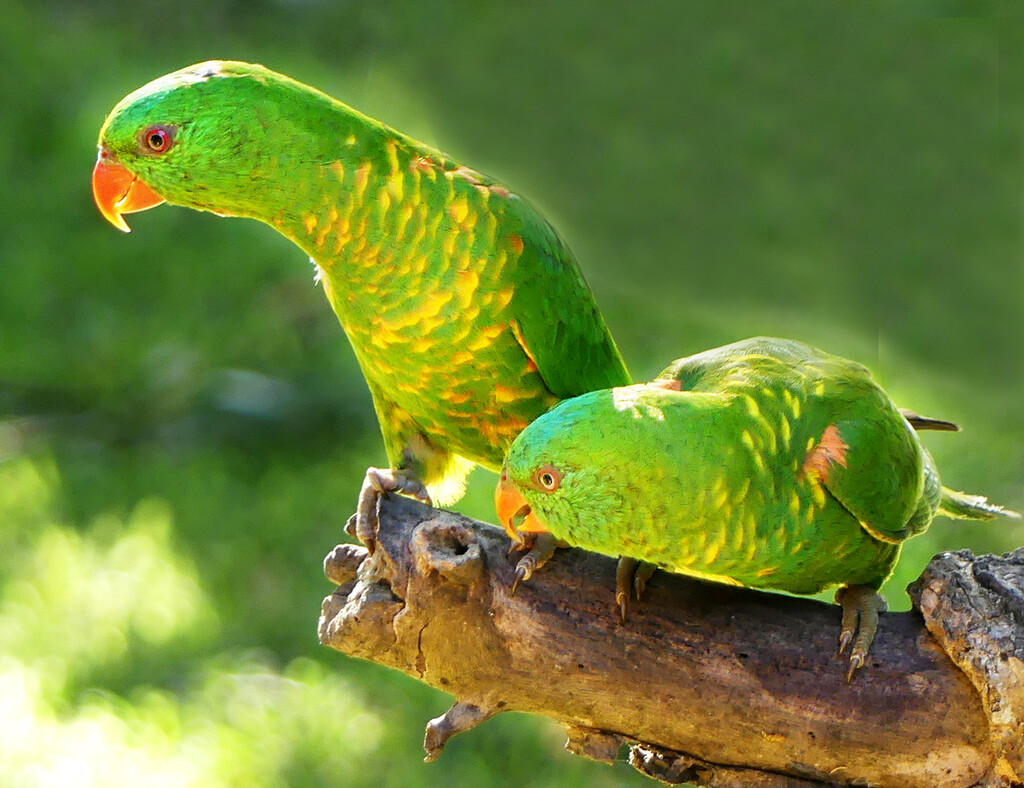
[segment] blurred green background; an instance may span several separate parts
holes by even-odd
[[[543,720],[506,714],[453,741],[437,764],[421,764],[423,723],[446,709],[450,699],[401,676],[318,647],[314,633],[320,598],[331,590],[320,567],[353,507],[364,467],[385,461],[365,383],[302,253],[264,225],[164,207],[132,218],[133,234],[124,237],[103,221],[90,201],[89,180],[99,124],[121,96],[165,72],[211,57],[253,60],[308,82],[500,179],[538,204],[574,247],[635,376],[649,377],[673,358],[754,334],[793,336],[868,363],[900,404],[965,424],[963,434],[925,436],[949,484],[1024,508],[1024,172],[1022,166],[1024,47],[1020,23],[991,3],[930,2],[834,4],[822,2],[550,3],[277,0],[86,4],[55,0],[43,6],[0,1],[0,150],[3,232],[0,236],[0,784],[7,786],[593,786],[650,784],[621,763],[611,769],[567,755],[561,732]],[[908,607],[903,589],[941,549],[1003,552],[1024,543],[1021,525],[974,526],[942,520],[907,545],[897,576],[885,587],[896,609]],[[477,471],[459,510],[490,520],[494,476]]]

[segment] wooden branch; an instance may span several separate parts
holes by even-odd
[[[326,575],[340,587],[324,600],[318,633],[325,645],[402,671],[455,696],[455,706],[426,726],[427,761],[438,757],[448,739],[505,710],[543,714],[566,726],[570,751],[611,763],[623,743],[630,744],[629,762],[644,773],[668,783],[692,782],[707,786],[774,786],[867,785],[925,788],[1011,785],[1024,773],[1021,720],[1024,709],[1024,549],[1001,559],[958,553],[940,555],[913,588],[919,611],[884,615],[867,665],[847,686],[844,661],[835,656],[840,615],[837,606],[657,573],[623,625],[614,605],[614,561],[578,550],[561,551],[513,596],[510,591],[517,554],[508,557],[509,541],[500,529],[393,496],[382,503],[378,549],[372,557],[359,545],[339,545],[325,560]]]

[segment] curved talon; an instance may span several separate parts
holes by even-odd
[[[556,547],[554,537],[548,532],[536,534],[531,543],[529,551],[516,565],[515,576],[511,588],[511,595],[515,593],[516,589],[520,583],[530,579],[535,571],[544,565],[552,556]]]
[[[847,684],[851,683],[854,673],[865,664],[865,655],[856,653],[851,656],[846,679]]]
[[[524,582],[532,577],[534,569],[533,562],[524,557],[517,565],[515,571],[515,577],[511,586],[510,594],[514,596],[520,582]]]
[[[842,586],[836,593],[835,600],[842,606],[842,621],[839,642],[839,654],[843,654],[852,642],[852,647],[846,681],[850,683],[856,671],[865,665],[868,652],[875,636],[879,620],[879,614],[887,610],[887,602],[875,589],[860,585]]]
[[[657,569],[656,565],[644,562],[625,556],[620,556],[616,570],[616,592],[615,597],[619,610],[621,623],[626,623],[627,617],[628,600],[632,591],[636,599],[640,600],[649,580]]]
[[[633,586],[640,562],[636,559],[626,556],[619,556],[616,568],[616,587],[615,598],[619,611],[620,623],[625,624],[627,619],[627,607],[630,591]]]
[[[625,624],[627,620],[628,594],[622,591],[616,591],[616,603],[619,609],[620,619],[620,624]]]
[[[352,534],[364,544],[371,555],[375,550],[377,541],[376,536],[379,529],[379,510],[381,498],[395,492],[412,497],[428,505],[432,505],[431,498],[423,482],[400,470],[381,469],[370,467],[367,471],[360,491],[354,525],[350,523],[346,525],[346,532]]]
[[[516,532],[517,539],[513,540],[506,555],[509,556],[514,552],[520,552],[526,550],[532,549],[535,541],[535,534]]]
[[[641,600],[643,594],[646,589],[648,583],[658,569],[657,565],[649,563],[641,563],[637,569],[634,579],[634,589],[635,597],[638,601]]]
[[[364,479],[359,495],[355,517],[354,536],[365,545],[371,556],[374,552],[376,547],[376,534],[379,526],[377,514],[380,493],[369,472],[376,470],[371,468]]]

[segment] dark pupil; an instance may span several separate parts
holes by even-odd
[[[153,131],[149,138],[149,144],[153,149],[158,150],[163,148],[165,143],[164,133],[160,131]]]
[[[552,486],[554,481],[552,475],[546,472],[541,478],[542,484],[547,487]]]

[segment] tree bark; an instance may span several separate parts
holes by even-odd
[[[867,664],[847,685],[845,660],[835,657],[840,611],[835,605],[657,573],[623,625],[614,602],[615,561],[579,550],[562,551],[513,595],[510,590],[517,554],[508,555],[510,542],[500,529],[395,496],[382,501],[378,548],[371,557],[363,547],[341,544],[325,559],[325,574],[340,587],[324,600],[318,634],[325,645],[402,671],[455,696],[453,708],[426,725],[427,761],[439,756],[447,739],[505,710],[544,714],[567,727],[569,751],[611,763],[628,743],[630,764],[662,782],[745,787],[864,785],[921,788],[1016,785],[1024,773],[1021,719],[1024,706],[1024,548],[1002,558],[948,552],[936,558],[912,588],[916,611],[883,615]]]

